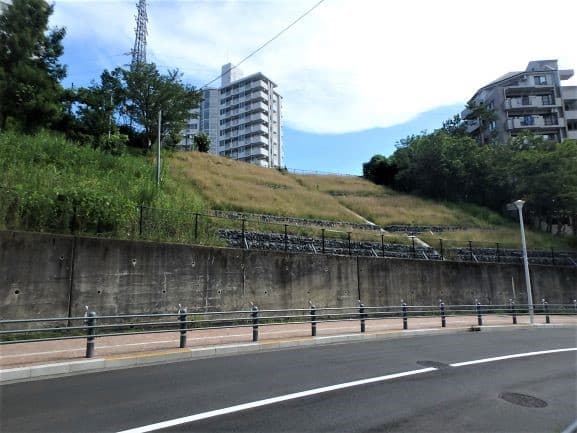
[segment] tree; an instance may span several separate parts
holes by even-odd
[[[489,108],[488,106],[482,103],[478,104],[472,101],[467,104],[466,108],[470,113],[468,118],[472,118],[478,121],[479,125],[479,134],[480,144],[483,145],[485,144],[485,135],[487,131],[487,127],[489,124],[497,119],[497,117],[494,109]],[[494,139],[495,138],[493,133],[491,133],[491,138]]]
[[[194,139],[194,145],[197,151],[205,153],[209,152],[211,143],[211,140],[207,133],[202,132],[195,135],[193,141]]]
[[[363,164],[363,177],[377,184],[389,186],[393,184],[394,178],[398,171],[398,169],[395,164],[391,162],[384,155],[374,155],[370,160],[370,161]]]
[[[181,138],[180,133],[184,127],[186,119],[190,116],[189,112],[198,106],[202,94],[193,87],[182,82],[182,74],[177,70],[169,71],[165,74],[161,74],[157,69],[155,64],[137,64],[128,69],[117,68],[111,75],[117,80],[122,101],[122,111],[126,114],[137,130],[141,130],[144,141],[140,146],[147,147],[157,139],[158,111],[162,111],[161,121],[162,141],[166,147],[176,146]]]
[[[14,123],[16,127],[26,132],[30,132],[50,125],[59,119],[63,112],[63,106],[60,101],[62,90],[59,81],[66,76],[65,67],[59,63],[59,58],[63,53],[62,40],[65,35],[65,28],[48,30],[49,18],[53,11],[53,7],[43,0],[14,0],[0,16],[0,130],[5,130],[9,122]]]

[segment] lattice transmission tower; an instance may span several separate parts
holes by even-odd
[[[140,0],[137,4],[136,27],[135,32],[135,40],[134,47],[132,51],[132,57],[131,66],[133,66],[146,63],[146,53],[147,23],[148,21],[146,7],[146,0]]]

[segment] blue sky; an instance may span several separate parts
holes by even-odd
[[[437,128],[446,119],[460,112],[467,99],[482,85],[509,71],[522,70],[530,60],[557,58],[562,68],[577,68],[574,30],[577,2],[561,2],[563,11],[549,24],[554,30],[554,37],[533,37],[525,41],[514,36],[516,29],[543,28],[542,2],[535,0],[486,0],[473,12],[460,0],[406,0],[399,2],[376,0],[325,0],[320,6],[266,48],[239,67],[246,74],[261,72],[276,82],[283,99],[285,162],[288,168],[356,174],[360,174],[363,163],[376,153],[391,154],[397,141],[407,135]],[[219,75],[221,65],[230,62],[235,64],[315,4],[318,0],[148,0],[148,60],[157,63],[161,69],[177,68],[183,72],[185,81],[200,87]],[[50,24],[67,27],[63,62],[68,65],[67,85],[82,86],[97,78],[103,69],[127,64],[134,39],[136,0],[55,0],[55,13]],[[577,84],[575,77],[569,84]]]

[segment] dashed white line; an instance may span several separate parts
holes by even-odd
[[[338,384],[285,395],[247,403],[201,413],[189,416],[183,417],[122,431],[117,433],[144,433],[151,432],[184,424],[207,419],[269,405],[348,388],[374,383],[436,371],[438,368],[427,368],[397,373]],[[557,349],[523,353],[475,360],[457,363],[449,364],[452,367],[459,367],[505,360],[549,354],[566,352],[577,351],[577,348],[563,348]]]
[[[560,349],[531,352],[518,354],[514,354],[502,356],[469,361],[457,363],[450,364],[451,367],[459,367],[478,364],[493,362],[511,359],[543,355],[547,354],[558,353],[564,352],[577,351],[577,348],[564,348]]]
[[[127,430],[118,433],[145,433],[197,421],[246,410],[310,396],[348,388],[410,376],[435,371],[437,368],[425,368],[423,369],[415,370],[355,381],[299,392],[238,405],[171,420]]]

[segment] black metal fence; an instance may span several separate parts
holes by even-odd
[[[49,200],[44,206],[41,199],[28,200],[35,203],[36,207],[20,206],[23,198],[20,192],[3,188],[0,192],[0,228],[55,233],[94,235],[101,237],[127,239],[139,239],[260,250],[271,250],[304,253],[416,259],[506,263],[522,263],[522,254],[520,250],[498,243],[442,239],[442,233],[447,227],[430,228],[440,237],[426,243],[417,236],[407,234],[415,233],[416,228],[407,225],[405,233],[397,232],[390,233],[373,226],[362,224],[294,218],[269,216],[217,211],[207,213],[178,211],[144,206],[132,207],[119,211],[122,218],[117,219],[111,218],[104,212],[100,214],[84,209],[81,204],[71,205],[67,201]],[[577,266],[577,252],[551,250],[528,250],[528,256],[530,264],[539,264],[563,266]],[[431,231],[426,237],[430,239],[434,235]]]
[[[366,332],[369,321],[388,319],[398,321],[399,327],[405,330],[409,329],[411,319],[426,317],[438,317],[440,327],[446,327],[448,319],[461,315],[476,315],[476,326],[483,326],[483,319],[489,315],[509,316],[512,324],[517,324],[517,317],[531,315],[530,305],[524,304],[517,304],[510,300],[507,304],[488,305],[478,302],[468,305],[446,305],[442,301],[438,305],[418,306],[408,305],[404,302],[398,306],[366,306],[360,302],[354,307],[318,307],[311,303],[308,308],[294,309],[260,310],[254,303],[248,310],[209,312],[190,312],[180,306],[175,313],[151,314],[103,315],[87,310],[83,317],[25,319],[0,321],[0,345],[57,340],[86,339],[86,358],[93,357],[97,337],[104,337],[173,332],[179,332],[179,347],[186,348],[188,332],[200,329],[252,328],[252,342],[259,341],[259,327],[275,325],[298,324],[310,324],[310,332],[313,337],[317,335],[317,324],[335,322],[358,321],[360,333]],[[542,323],[551,324],[551,316],[577,316],[577,299],[569,304],[549,304],[545,300],[533,306],[533,313]]]

